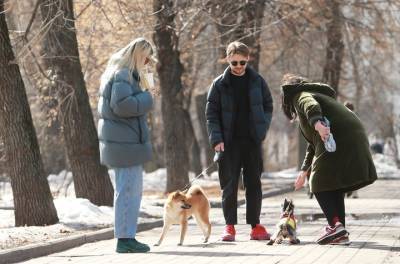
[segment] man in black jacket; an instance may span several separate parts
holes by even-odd
[[[234,226],[237,222],[237,198],[238,184],[241,170],[243,169],[243,179],[246,190],[246,222],[252,226],[250,238],[256,240],[269,240],[269,235],[265,228],[260,224],[260,217],[262,197],[261,181],[260,179],[263,167],[262,154],[262,142],[265,138],[266,134],[271,122],[273,106],[271,94],[265,80],[255,71],[247,66],[249,58],[249,48],[241,42],[231,42],[227,48],[227,59],[229,66],[223,73],[213,81],[208,94],[206,110],[207,126],[210,143],[216,152],[223,152],[223,156],[218,162],[218,168],[220,184],[222,191],[222,205],[226,226],[222,236],[222,241],[235,241],[235,231]]]

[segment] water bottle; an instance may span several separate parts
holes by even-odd
[[[336,143],[333,137],[332,133],[330,133],[327,140],[324,141],[324,144],[326,151],[331,152],[335,152],[336,150]],[[328,119],[325,117],[324,116],[322,123],[324,126],[329,127],[330,127],[330,123]]]

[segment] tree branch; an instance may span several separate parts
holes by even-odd
[[[34,19],[35,19],[38,8],[42,0],[37,0],[31,17],[29,21],[28,25],[25,31],[23,38],[26,40],[27,38],[33,23]]]

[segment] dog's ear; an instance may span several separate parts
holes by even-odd
[[[293,203],[293,201],[294,200],[290,199],[288,204],[288,208],[287,209],[288,213],[293,214],[294,212],[294,207],[295,207]]]
[[[284,200],[283,207],[282,205],[283,209],[286,209],[289,203],[286,197]]]
[[[175,191],[172,196],[173,200],[174,199],[178,198],[180,194],[179,195],[179,191]]]

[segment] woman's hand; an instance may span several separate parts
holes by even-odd
[[[330,128],[324,125],[323,125],[321,121],[317,121],[314,126],[315,130],[318,131],[318,132],[320,136],[322,141],[324,142],[328,139],[330,132]]]
[[[224,143],[222,142],[218,144],[214,147],[214,150],[217,152],[223,152],[224,150]]]
[[[309,171],[300,171],[295,181],[294,188],[295,186],[295,190],[299,190],[300,189],[304,186],[308,172]]]

